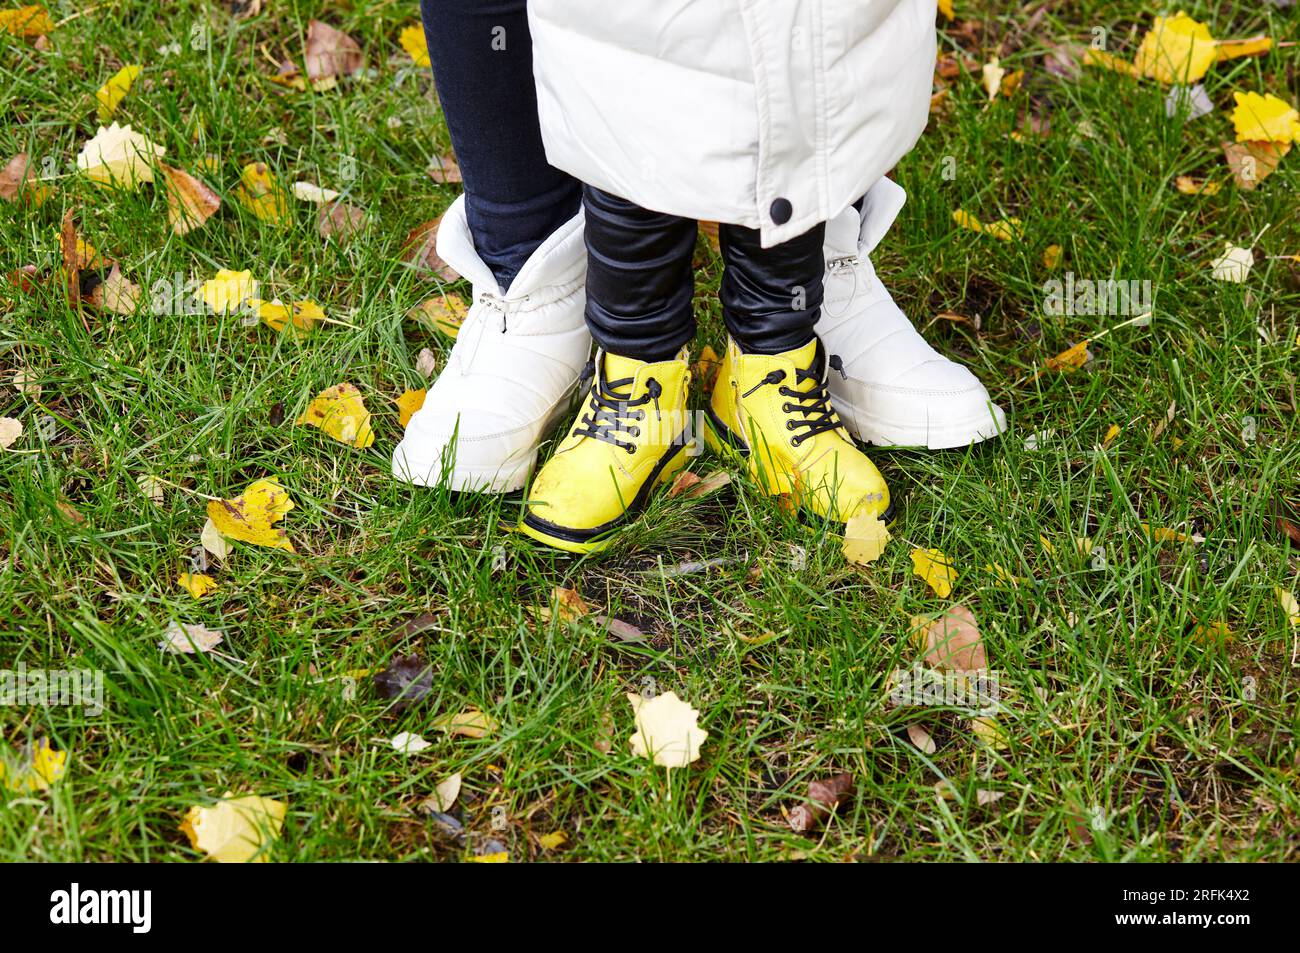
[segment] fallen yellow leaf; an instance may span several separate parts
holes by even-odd
[[[842,551],[846,560],[859,565],[869,565],[880,557],[891,537],[887,527],[877,516],[863,512],[857,512],[849,518],[846,524]]]
[[[418,67],[431,67],[431,62],[425,36],[421,26],[407,26],[399,33],[399,43]]]
[[[912,549],[910,556],[914,564],[914,574],[922,578],[940,598],[946,598],[951,594],[956,575],[954,567],[945,555],[938,548],[924,549]]]
[[[633,709],[637,731],[629,739],[632,752],[636,756],[651,758],[655,764],[668,768],[683,768],[699,758],[701,745],[708,738],[708,732],[698,727],[699,712],[671,691],[649,700],[638,694],[630,693],[626,696]]]
[[[1046,360],[1044,366],[1047,371],[1072,372],[1083,367],[1091,357],[1088,347],[1089,341],[1085,339],[1064,351]]]
[[[298,337],[304,336],[319,322],[324,320],[325,316],[323,309],[313,301],[305,300],[286,305],[277,300],[266,302],[256,299],[250,299],[249,304],[257,309],[258,316],[267,325],[277,331],[282,331],[287,327]]]
[[[86,142],[76,160],[77,167],[93,182],[135,190],[140,183],[153,181],[153,164],[166,153],[166,149],[156,144],[127,125],[123,126],[114,123],[107,127],[100,126],[95,136]]]
[[[1293,142],[1300,138],[1300,113],[1285,101],[1271,94],[1261,95],[1254,92],[1233,92],[1236,105],[1231,115],[1238,142],[1256,141]]]
[[[369,447],[374,443],[374,435],[370,422],[371,416],[358,389],[349,383],[344,382],[325,389],[312,400],[307,409],[295,422],[299,425],[306,425],[318,427],[331,437],[343,443],[362,449]]]
[[[141,65],[125,65],[96,92],[96,98],[98,102],[98,118],[100,122],[107,122],[111,117],[122,100],[126,95],[142,69]]]
[[[294,552],[294,547],[283,530],[273,525],[282,519],[295,505],[276,478],[266,478],[254,482],[239,496],[230,500],[214,500],[207,504],[207,515],[222,536],[258,545]]]
[[[15,9],[0,10],[0,30],[17,37],[30,38],[47,34],[54,29],[54,24],[43,6],[25,6]]]
[[[468,306],[459,296],[439,294],[426,300],[411,310],[407,315],[454,340],[458,335],[460,328],[468,313]]]
[[[404,428],[408,425],[413,415],[422,407],[427,393],[426,389],[422,388],[417,390],[407,390],[395,400],[399,413],[399,423]]]
[[[47,790],[54,783],[61,779],[66,772],[67,752],[53,750],[47,739],[41,738],[34,746],[28,749],[28,756],[23,760],[7,766],[5,759],[0,758],[0,781],[7,790],[19,793],[30,793]]]
[[[1294,594],[1277,586],[1275,590],[1280,605],[1289,622],[1293,626],[1300,626],[1300,606]]]
[[[1209,196],[1217,194],[1222,186],[1222,182],[1198,179],[1186,175],[1176,177],[1175,186],[1178,192],[1191,195],[1198,194]]]
[[[249,270],[237,271],[226,269],[219,269],[215,277],[203,283],[200,287],[200,295],[202,299],[214,313],[221,314],[228,313],[237,309],[247,301],[255,300],[252,296],[256,294],[257,284]]]
[[[287,194],[279,185],[270,169],[264,163],[254,162],[245,166],[241,173],[240,183],[235,190],[236,200],[261,220],[276,225],[288,225],[291,219]]]
[[[177,584],[191,594],[194,598],[199,599],[208,593],[218,588],[218,584],[210,575],[198,573],[182,572],[177,579]]]
[[[474,738],[482,738],[496,730],[497,724],[491,716],[476,709],[470,709],[464,712],[442,716],[433,722],[433,726],[441,729],[450,735]]]
[[[1258,36],[1240,40],[1223,40],[1217,41],[1216,56],[1216,62],[1222,62],[1237,58],[1267,54],[1273,47],[1273,40],[1266,36]]]
[[[230,791],[212,807],[192,806],[180,826],[194,849],[202,851],[212,860],[223,863],[268,862],[267,847],[279,838],[286,810],[285,803],[268,798],[251,795],[236,798]]]
[[[1154,25],[1143,38],[1134,60],[1134,67],[1139,73],[1166,83],[1190,84],[1202,79],[1217,57],[1216,42],[1206,26],[1180,11],[1172,17],[1155,17]]]

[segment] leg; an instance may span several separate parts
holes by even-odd
[[[734,225],[722,225],[718,231],[725,268],[720,294],[724,320],[732,338],[748,353],[776,354],[802,347],[812,340],[822,301],[824,264],[822,253],[825,227],[820,225],[785,243],[765,249],[760,246],[759,231]]]
[[[692,255],[698,227],[694,221],[653,212],[596,189],[584,188],[588,258],[586,318],[591,334],[601,348],[592,369],[593,379],[576,422],[534,481],[521,525],[522,532],[550,546],[581,553],[597,551],[609,544],[613,532],[646,502],[655,485],[670,479],[685,465],[687,449],[689,371],[684,349],[694,333]]]
[[[535,249],[578,211],[580,191],[577,181],[547,164],[538,123],[531,46],[525,0],[487,0],[473,4],[458,0],[422,0],[422,17],[438,93],[464,180],[466,213],[476,252],[506,290]]]
[[[586,320],[594,341],[608,353],[650,361],[672,359],[694,337],[692,256],[697,234],[696,221],[653,212],[598,189],[584,186],[585,232],[588,255]]]
[[[814,513],[841,522],[862,513],[889,522],[893,512],[886,483],[872,462],[855,446],[831,404],[827,377],[841,372],[839,357],[827,353],[814,328],[822,309],[825,227],[821,225],[785,243],[763,249],[756,231],[727,225],[719,229],[725,269],[720,297],[730,339],[710,403],[711,436],[706,438],[715,449],[729,448],[745,456],[750,474],[768,494],[787,494]]]

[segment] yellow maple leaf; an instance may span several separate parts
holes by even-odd
[[[208,503],[206,513],[222,536],[258,545],[294,552],[294,547],[282,529],[272,525],[282,519],[295,505],[276,478],[266,478],[254,482],[239,496],[229,500],[215,500]]]
[[[1102,445],[1102,449],[1108,448],[1111,443],[1118,437],[1121,432],[1121,428],[1115,424],[1111,424],[1108,429],[1103,439]]]
[[[313,301],[305,300],[286,305],[277,300],[268,302],[250,298],[249,304],[256,309],[259,317],[265,324],[277,331],[282,331],[287,326],[297,337],[302,337],[325,318],[324,310]]]
[[[1172,17],[1155,17],[1154,25],[1143,38],[1134,60],[1134,67],[1140,74],[1167,83],[1191,84],[1203,78],[1217,56],[1216,42],[1206,26],[1180,11]]]
[[[1231,116],[1238,142],[1272,141],[1277,142],[1300,141],[1300,113],[1283,100],[1271,94],[1261,95],[1254,92],[1233,92],[1236,105]]]
[[[561,830],[557,830],[540,836],[537,843],[544,849],[549,850],[553,850],[567,843],[568,839],[567,833]]]
[[[1008,217],[983,224],[983,231],[993,237],[1003,241],[1011,241],[1019,239],[1023,234],[1023,224],[1019,218]]]
[[[408,26],[399,33],[399,43],[412,59],[417,66],[424,67],[431,67],[431,62],[425,36],[421,26]]]
[[[1091,357],[1088,348],[1089,341],[1086,339],[1058,354],[1046,360],[1044,366],[1046,370],[1069,373],[1082,368]]]
[[[880,557],[891,537],[887,527],[877,516],[860,511],[852,515],[846,523],[845,534],[842,551],[846,560],[859,565],[869,565]]]
[[[946,598],[951,594],[956,575],[953,565],[938,548],[925,549],[915,548],[910,555],[914,565],[914,574],[922,578],[940,598]]]
[[[18,37],[29,38],[47,34],[54,29],[54,24],[43,6],[25,6],[15,9],[0,10],[0,30]]]
[[[374,435],[370,422],[371,416],[357,387],[345,382],[326,388],[313,399],[307,409],[297,420],[297,424],[317,427],[338,441],[362,449],[372,446]]]
[[[708,732],[698,727],[699,712],[671,691],[649,700],[638,694],[630,693],[626,696],[633,709],[637,731],[629,739],[632,753],[638,756],[651,758],[655,764],[668,768],[683,768],[699,758],[701,745],[708,738]]]
[[[399,413],[399,423],[404,428],[408,425],[413,415],[422,407],[427,393],[426,389],[422,388],[417,390],[407,390],[395,400]]]
[[[1062,257],[1063,251],[1062,247],[1057,244],[1050,244],[1044,251],[1042,260],[1045,267],[1049,270],[1055,270],[1060,263]]]
[[[235,190],[235,199],[259,219],[275,225],[288,225],[291,220],[287,195],[265,163],[255,162],[245,166],[241,172],[240,183]]]
[[[257,284],[249,270],[235,271],[223,268],[218,270],[214,278],[204,282],[200,287],[200,295],[202,299],[214,313],[223,314],[235,310],[247,302],[256,300],[253,296],[256,292]]]
[[[952,219],[959,227],[978,232],[983,232],[983,227],[980,221],[973,215],[960,208],[952,211]]]
[[[48,790],[51,785],[61,779],[66,772],[67,752],[54,750],[47,739],[41,738],[30,750],[30,759],[13,765],[11,774],[4,760],[0,758],[0,780],[6,789],[19,793],[29,793]]]
[[[143,68],[139,65],[125,65],[96,92],[96,98],[98,102],[98,118],[102,123],[109,120]]]
[[[179,586],[189,592],[194,598],[200,599],[208,593],[218,588],[218,584],[210,575],[198,573],[181,572],[176,581]]]
[[[268,846],[279,838],[287,806],[281,801],[253,795],[234,797],[230,791],[214,805],[209,807],[192,806],[179,827],[188,837],[193,848],[204,852],[212,860],[223,863],[268,862]]]
[[[458,295],[437,295],[419,304],[409,312],[409,316],[453,340],[457,338],[460,328],[468,313],[468,306]]]

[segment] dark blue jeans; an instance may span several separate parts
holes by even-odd
[[[536,247],[579,211],[582,190],[578,181],[547,164],[540,132],[532,67],[532,50],[524,0],[422,0],[422,17],[437,89],[463,178],[468,222],[477,252],[506,290]]]

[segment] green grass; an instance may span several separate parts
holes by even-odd
[[[404,62],[395,35],[418,19],[415,4],[278,3],[238,25],[219,15],[205,51],[186,40],[204,4],[105,3],[56,29],[50,53],[0,35],[0,160],[22,150],[58,161],[57,194],[38,210],[0,203],[3,268],[58,265],[58,222],[74,208],[83,235],[145,289],[162,277],[207,278],[219,267],[248,268],[282,299],[314,298],[336,319],[303,341],[213,315],[78,315],[54,284],[0,303],[0,415],[21,419],[28,431],[0,461],[0,666],[103,669],[108,707],[96,718],[70,708],[0,707],[0,743],[11,751],[42,735],[71,754],[66,777],[45,794],[0,794],[0,858],[46,860],[196,860],[178,825],[187,808],[231,791],[280,797],[290,808],[274,860],[454,859],[498,838],[516,859],[881,859],[1130,860],[1295,859],[1300,753],[1295,641],[1273,589],[1299,589],[1300,561],[1272,520],[1300,513],[1295,403],[1300,265],[1264,256],[1300,253],[1295,154],[1256,191],[1185,197],[1171,187],[1176,174],[1221,176],[1232,89],[1258,89],[1297,102],[1298,47],[1216,66],[1204,82],[1217,112],[1189,123],[1165,118],[1161,85],[1092,70],[1072,84],[1042,70],[1044,43],[1111,27],[1111,49],[1130,57],[1151,11],[1130,3],[1062,3],[1026,31],[1025,14],[989,14],[981,44],[960,39],[977,65],[1002,44],[1003,65],[1027,71],[1020,94],[988,105],[977,76],[963,76],[898,175],[910,200],[876,257],[878,270],[938,349],[973,366],[1013,417],[1011,434],[967,452],[873,451],[902,506],[893,544],[870,570],[846,565],[834,534],[806,527],[744,481],[696,502],[660,497],[607,555],[578,560],[511,535],[518,499],[458,499],[393,483],[387,457],[401,434],[392,398],[419,384],[414,355],[448,345],[403,315],[433,290],[400,263],[401,237],[455,198],[422,171],[449,144],[428,76]],[[280,179],[342,188],[371,215],[370,229],[342,250],[316,236],[313,208],[295,202],[292,228],[263,225],[229,198],[211,223],[183,238],[169,233],[161,190],[119,194],[80,181],[71,162],[94,128],[93,91],[124,62],[146,67],[117,114],[168,148],[167,162],[195,171],[205,155],[218,158],[209,182],[225,195],[246,161],[266,161]],[[959,601],[975,610],[1003,690],[1004,750],[978,744],[963,710],[890,706],[886,677],[914,660],[907,619]],[[201,603],[174,585],[198,541],[206,501],[278,475],[298,505],[284,521],[297,554],[238,545]],[[1044,248],[1062,245],[1061,273],[1152,281],[1154,322],[1108,333],[1081,372],[1034,377],[1046,358],[1125,319],[1043,314]],[[697,764],[669,775],[627,752],[633,717],[624,694],[650,685],[690,700],[710,735]],[[264,80],[317,14],[360,40],[373,72],[332,92],[284,94]],[[375,417],[376,445],[358,452],[292,422],[319,389],[346,380],[360,387]],[[414,651],[430,661],[434,686],[426,704],[398,714],[362,684],[352,699],[344,678]],[[558,584],[647,631],[647,645],[619,645],[589,623],[542,622],[536,612]],[[796,836],[782,818],[816,778],[852,771],[857,789],[823,833]],[[1300,12],[1191,2],[1217,36],[1296,36]],[[445,837],[419,808],[438,780],[461,771],[467,848]],[[220,655],[162,656],[156,646],[170,619],[224,630]],[[939,600],[911,571],[910,548],[940,547],[963,570],[951,599]],[[701,244],[699,342],[721,347],[716,258]],[[1253,244],[1257,266],[1242,286],[1211,281],[1208,264],[1226,242]],[[501,725],[483,740],[443,737],[433,719],[475,705]],[[957,207],[983,218],[1021,217],[1025,237],[1009,244],[952,227]],[[1029,96],[1052,116],[1051,133],[1019,143],[1009,136]],[[656,567],[722,556],[738,563],[667,579]],[[400,731],[420,732],[435,746],[404,758],[383,741]],[[1151,542],[1139,523],[1200,533],[1204,543]],[[1198,620],[1230,624],[1226,644],[1194,638]],[[1074,551],[1083,535],[1106,549],[1106,571]],[[939,747],[927,756],[907,739],[908,725],[923,725]],[[543,851],[536,837],[560,829],[571,839],[562,851]],[[1030,581],[1009,589],[984,567],[995,563]],[[161,506],[137,489],[142,476],[165,481]],[[980,318],[982,329],[930,318],[947,310]],[[20,368],[41,386],[39,397],[8,385]],[[425,612],[435,625],[408,636],[404,623]],[[356,159],[359,178],[340,182],[340,157]],[[1124,429],[1104,454],[1097,449],[1111,423]],[[1177,415],[1156,440],[1151,437],[1173,401]],[[1027,451],[1025,437],[1049,429],[1053,438]]]

